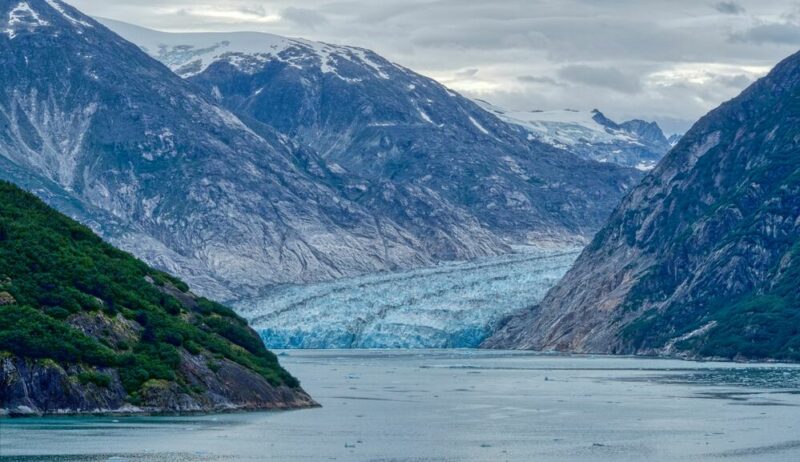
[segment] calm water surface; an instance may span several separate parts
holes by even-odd
[[[437,351],[291,351],[280,360],[303,381],[304,386],[324,407],[320,409],[286,412],[184,417],[140,418],[59,418],[0,420],[0,461],[372,461],[395,462],[465,461],[800,461],[800,368],[791,365],[704,363],[628,358],[544,356],[531,354],[441,350]]]

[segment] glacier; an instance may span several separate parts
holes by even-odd
[[[552,248],[526,247],[523,252],[496,257],[489,257],[467,262],[442,264],[428,268],[377,274],[315,284],[278,287],[263,297],[235,302],[233,306],[259,332],[268,348],[279,349],[412,348],[475,348],[495,330],[505,317],[538,301],[563,275],[578,255],[580,248]]]

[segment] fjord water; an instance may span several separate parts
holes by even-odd
[[[575,357],[467,350],[388,351],[292,351],[280,359],[324,407],[303,411],[182,417],[0,419],[0,459],[6,461],[261,461],[328,460],[351,461],[614,461],[630,460],[667,461],[727,460],[800,461],[800,367],[793,365],[714,363],[615,357]]]

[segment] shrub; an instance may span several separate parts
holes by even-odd
[[[106,388],[110,385],[111,381],[111,377],[109,375],[93,371],[85,371],[78,374],[78,378],[79,382],[85,385],[91,383],[97,386]]]

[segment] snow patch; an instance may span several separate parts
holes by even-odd
[[[187,78],[201,73],[216,62],[226,62],[244,73],[252,74],[262,69],[271,62],[280,62],[296,68],[318,67],[323,74],[329,74],[349,83],[359,83],[363,79],[344,76],[338,63],[347,61],[368,69],[378,78],[386,80],[391,78],[386,71],[387,66],[400,67],[373,59],[373,54],[368,50],[300,39],[283,37],[271,34],[251,32],[211,33],[169,33],[151,30],[116,21],[102,19],[103,24],[128,40],[136,44],[153,57],[165,64],[182,77]]]
[[[628,144],[641,144],[634,136],[622,130],[613,130],[595,121],[593,112],[571,110],[541,111],[511,111],[503,109],[481,100],[476,100],[477,104],[489,112],[494,114],[504,121],[524,128],[529,132],[528,140],[536,139],[555,146],[573,146],[579,144],[615,143],[620,142]]]
[[[675,350],[675,345],[680,342],[693,338],[704,335],[713,329],[718,325],[717,321],[711,321],[706,324],[698,328],[693,331],[672,339],[662,348],[662,353],[667,354],[672,354]]]
[[[93,25],[87,22],[80,19],[77,19],[68,14],[58,0],[46,0],[47,3],[58,12],[66,19],[74,25],[84,27],[93,28]]]
[[[489,131],[480,124],[474,117],[470,116],[469,115],[469,119],[471,123],[483,133],[487,135],[489,135]]]
[[[33,30],[38,27],[49,26],[49,22],[42,19],[37,12],[33,10],[27,2],[19,2],[9,13],[7,24],[7,28],[3,31],[12,39],[15,38],[19,28],[23,26],[29,30]]]
[[[328,164],[328,166],[329,170],[334,173],[339,174],[343,174],[347,173],[347,170],[342,167],[338,164],[334,162],[332,162]]]
[[[418,109],[420,116],[427,122],[431,124],[435,124],[434,123],[428,114],[423,111],[422,109]]]

